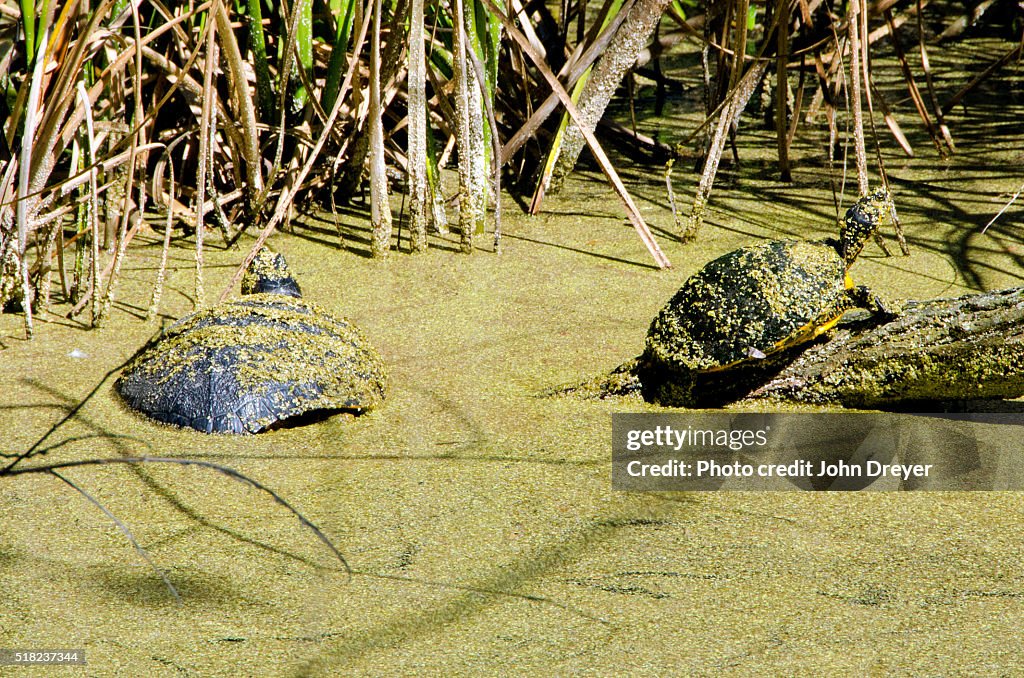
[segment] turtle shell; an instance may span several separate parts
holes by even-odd
[[[385,371],[381,359],[354,325],[307,301],[273,293],[259,293],[205,309],[179,320],[131,361],[114,385],[129,406],[157,420],[210,433],[255,433],[285,419],[316,410],[368,411],[382,401],[385,393]]]
[[[724,369],[769,355],[816,336],[836,323],[846,307],[848,281],[845,262],[834,245],[827,241],[817,242],[778,240],[735,250],[709,263],[686,281],[653,321],[646,340],[647,354],[658,363],[688,372],[707,372]]]

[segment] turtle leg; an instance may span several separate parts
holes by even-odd
[[[904,306],[900,302],[882,297],[864,285],[857,285],[846,290],[852,307],[864,308],[875,314],[891,319],[899,316]]]

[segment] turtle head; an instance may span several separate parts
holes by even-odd
[[[881,188],[863,197],[848,210],[840,234],[840,252],[848,267],[852,264],[863,248],[869,238],[873,236],[886,218],[890,217],[893,208],[890,194],[885,188]]]
[[[247,268],[241,284],[242,294],[273,293],[301,298],[301,291],[298,284],[291,275],[283,255],[275,252],[266,247],[262,247]]]

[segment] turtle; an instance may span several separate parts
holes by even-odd
[[[209,433],[247,434],[259,432],[311,412],[346,410],[359,414],[381,404],[386,394],[386,375],[383,361],[359,329],[349,322],[302,298],[300,288],[289,272],[283,255],[264,247],[254,258],[242,280],[242,297],[188,315],[172,325],[128,362],[114,386],[129,407],[161,422]]]
[[[892,317],[898,313],[897,305],[884,299],[865,286],[854,284],[848,272],[869,238],[873,237],[884,220],[891,216],[892,202],[887,189],[880,189],[861,198],[847,212],[838,237],[816,241],[774,240],[737,249],[710,262],[688,279],[655,317],[647,334],[643,359],[651,382],[659,384],[655,398],[664,402],[693,403],[701,398],[693,389],[696,378],[706,375],[736,376],[742,368],[765,366],[765,359],[821,336],[833,328],[847,310],[861,306],[877,316]]]

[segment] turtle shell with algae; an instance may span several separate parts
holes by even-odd
[[[382,360],[357,327],[308,301],[279,293],[256,293],[194,313],[178,321],[131,361],[114,385],[129,406],[161,422],[209,433],[253,434],[300,415],[323,410],[367,411],[378,405],[385,397],[386,377]]]
[[[751,360],[756,360],[812,338],[830,328],[847,307],[846,265],[836,248],[825,242],[786,241],[782,240],[738,249],[711,262],[689,279],[655,318],[647,336],[647,354],[661,364],[695,372],[717,371]]]
[[[884,187],[859,199],[847,212],[838,239],[818,241],[777,240],[737,249],[714,260],[689,278],[655,318],[647,334],[644,365],[677,393],[664,400],[693,401],[695,376],[756,364],[763,359],[818,337],[831,329],[849,308],[862,307],[882,315],[894,315],[893,308],[865,286],[855,286],[848,272],[863,247],[893,211],[892,198]]]

